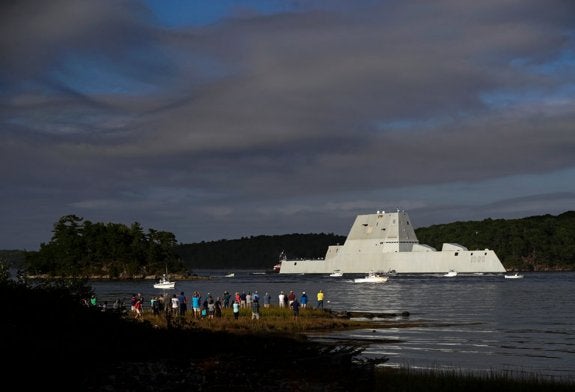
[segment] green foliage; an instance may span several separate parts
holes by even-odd
[[[286,251],[288,258],[319,258],[324,256],[329,245],[345,242],[345,236],[320,233],[322,234],[293,234],[274,236],[258,236],[246,237],[236,240],[223,240],[190,244],[182,244],[177,247],[176,251],[189,268],[239,269],[271,269],[278,261],[281,252]]]
[[[166,267],[171,273],[182,273],[185,268],[175,252],[177,241],[172,233],[150,229],[147,234],[137,222],[128,227],[122,224],[110,223],[93,223],[73,215],[62,216],[54,226],[52,239],[48,244],[41,244],[39,251],[26,253],[25,265],[28,274],[72,277],[107,276],[112,278],[157,275],[165,272]]]
[[[457,222],[417,229],[416,234],[420,242],[440,249],[443,243],[458,243],[470,249],[493,249],[507,269],[536,270],[571,270],[575,268],[575,211],[569,211],[557,216],[547,215],[508,220],[500,219],[496,220],[488,219],[480,221]]]
[[[4,260],[0,259],[0,282],[4,282],[8,281],[10,277],[9,266],[8,262]]]

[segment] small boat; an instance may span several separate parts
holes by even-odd
[[[227,274],[224,276],[229,278],[230,277],[234,277],[235,275],[235,273],[231,273]]]
[[[154,284],[154,288],[159,289],[174,289],[175,287],[175,283],[174,281],[170,281],[166,274],[163,274],[163,275],[158,282]]]
[[[372,271],[368,273],[368,275],[362,278],[355,278],[354,281],[356,283],[383,283],[387,282],[388,278],[387,276],[380,274],[377,273]]]
[[[457,276],[457,272],[454,270],[450,270],[445,274],[442,276],[447,277],[453,277]]]
[[[525,276],[519,274],[516,272],[515,274],[509,275],[505,275],[505,279],[521,279]]]
[[[333,277],[341,277],[343,276],[343,272],[342,274],[341,270],[337,269],[335,270],[328,276]]]

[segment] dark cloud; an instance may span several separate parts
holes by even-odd
[[[571,176],[575,164],[573,123],[574,45],[572,22],[575,6],[563,1],[491,1],[478,3],[409,1],[340,3],[320,2],[273,16],[243,11],[212,25],[182,29],[163,29],[140,1],[57,1],[47,2],[20,1],[1,4],[0,37],[0,110],[1,154],[5,162],[0,173],[7,190],[0,194],[8,228],[2,247],[29,246],[48,240],[46,230],[60,215],[75,213],[93,220],[133,222],[173,231],[181,241],[228,238],[245,235],[332,230],[344,235],[355,214],[382,208],[405,208],[422,215],[421,223],[512,214],[518,198],[553,198],[560,192],[575,192],[572,183],[560,183]],[[551,211],[544,203],[524,203],[524,214]],[[539,184],[522,185],[520,176],[535,175]],[[516,194],[499,181],[508,177],[507,185],[521,184]],[[23,221],[35,234],[21,235]],[[442,201],[438,189],[451,189]],[[553,211],[569,204],[563,197]],[[460,191],[461,183],[476,191]]]

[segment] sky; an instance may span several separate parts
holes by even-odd
[[[133,0],[18,0],[0,3],[0,249],[37,250],[52,239],[54,225],[61,217],[73,214],[95,223],[141,224],[143,228],[173,232],[180,243],[297,233],[331,233],[346,236],[357,214],[406,210],[415,228],[458,221],[519,218],[548,214],[556,215],[575,208],[575,2],[568,0],[449,0],[353,1],[331,0]]]

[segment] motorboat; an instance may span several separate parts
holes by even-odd
[[[368,273],[368,275],[362,278],[355,278],[354,281],[356,283],[383,283],[387,282],[388,278],[387,276],[372,271]]]
[[[226,274],[225,277],[229,277],[228,278],[236,276],[235,275],[235,273],[228,273],[230,274]]]
[[[174,289],[175,287],[175,281],[170,281],[166,274],[163,274],[162,276],[157,283],[154,284],[154,288],[159,289]]]
[[[454,270],[450,270],[445,274],[442,276],[447,277],[453,277],[457,276],[457,272]]]
[[[343,272],[340,271],[342,270],[337,269],[335,270],[328,276],[333,277],[341,277],[343,276]]]
[[[521,279],[525,276],[518,274],[517,272],[511,275],[505,275],[505,279]]]

